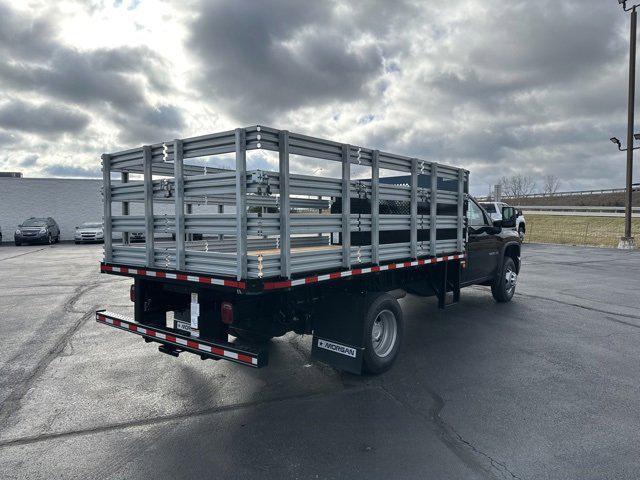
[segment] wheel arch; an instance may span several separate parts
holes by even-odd
[[[513,259],[516,267],[516,273],[520,272],[521,261],[520,260],[521,248],[521,244],[514,242],[512,242],[505,245],[503,252],[502,258],[499,271],[501,271],[503,263],[504,263],[504,259],[508,257]]]

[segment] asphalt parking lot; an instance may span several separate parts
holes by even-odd
[[[101,246],[0,246],[0,477],[9,479],[72,478],[330,478],[465,478],[574,479],[637,478],[640,462],[638,447],[640,440],[640,252],[544,245],[525,245],[518,293],[511,304],[496,305],[486,287],[464,289],[462,303],[443,312],[436,309],[435,300],[409,297],[402,300],[406,323],[403,350],[395,368],[380,377],[355,377],[309,360],[310,338],[289,336],[273,341],[269,368],[254,370],[226,362],[202,361],[189,354],[176,359],[157,353],[157,346],[95,323],[92,311],[103,305],[124,313],[131,310],[128,294],[129,279],[98,274]]]

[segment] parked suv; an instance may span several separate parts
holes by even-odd
[[[23,222],[16,230],[14,236],[15,244],[19,246],[24,243],[46,243],[51,244],[59,242],[60,236],[60,230],[58,225],[52,217],[40,218],[31,217]]]
[[[503,207],[509,207],[509,205],[503,202],[481,202],[480,204],[490,216],[493,221],[502,220],[502,211]],[[517,210],[516,226],[515,229],[518,233],[522,241],[524,241],[526,230],[525,218],[524,217],[521,210]]]
[[[76,244],[88,242],[104,242],[104,231],[102,222],[85,222],[80,225],[76,229],[74,236],[74,240]]]

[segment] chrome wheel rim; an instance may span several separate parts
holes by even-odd
[[[389,310],[383,310],[378,315],[374,321],[371,333],[371,337],[374,353],[381,358],[388,356],[395,346],[397,335],[397,324],[395,315]]]
[[[506,291],[510,294],[515,290],[517,282],[517,275],[515,271],[509,267],[506,271],[505,274],[505,287]]]

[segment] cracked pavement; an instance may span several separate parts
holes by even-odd
[[[157,353],[157,346],[93,322],[93,311],[100,306],[130,314],[129,279],[97,273],[102,246],[0,247],[0,477],[10,479],[80,478],[87,479],[228,477],[233,478],[384,478],[611,479],[637,478],[638,467],[640,372],[640,252],[546,245],[525,245],[518,291],[512,303],[498,306],[485,286],[463,289],[461,305],[439,312],[433,299],[407,297],[401,301],[405,317],[405,337],[400,358],[392,370],[380,377],[355,377],[309,359],[310,338],[290,335],[272,341],[269,367],[259,370],[182,355],[177,359]]]

